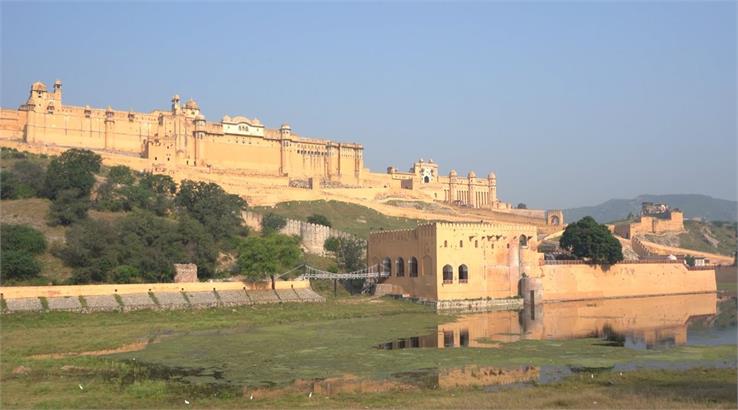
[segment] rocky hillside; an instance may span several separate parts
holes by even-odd
[[[736,250],[737,242],[736,242],[738,223],[734,222],[715,222],[685,221],[685,226],[686,232],[682,233],[671,233],[659,235],[645,235],[645,239],[662,245],[678,247],[705,252],[716,253],[724,255],[732,255]]]

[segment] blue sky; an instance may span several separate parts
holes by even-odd
[[[63,79],[66,103],[148,111],[167,107],[172,94],[196,98],[208,119],[217,122],[224,114],[257,117],[270,127],[287,121],[301,135],[364,143],[367,167],[382,172],[389,164],[405,170],[416,158],[434,159],[446,174],[453,167],[460,173],[496,171],[500,199],[545,208],[579,206],[646,193],[701,193],[728,199],[736,198],[736,6],[734,2],[490,3],[156,3],[2,3],[1,106],[14,108],[25,101],[31,82]]]

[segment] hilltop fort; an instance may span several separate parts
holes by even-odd
[[[364,148],[361,144],[300,136],[286,123],[277,128],[266,127],[259,119],[225,115],[218,121],[208,121],[193,98],[183,103],[177,94],[171,99],[169,109],[159,109],[149,112],[68,105],[63,102],[62,83],[56,80],[51,90],[42,82],[32,83],[27,101],[15,109],[0,110],[0,144],[33,152],[58,153],[69,148],[85,148],[99,153],[107,164],[126,165],[136,170],[167,174],[178,180],[186,178],[216,182],[231,192],[245,196],[249,202],[268,205],[285,200],[321,199],[330,196],[338,200],[363,204],[389,214],[429,219],[502,221],[532,224],[547,232],[558,230],[564,223],[562,211],[517,209],[498,198],[496,173],[492,172],[481,178],[472,171],[462,177],[453,169],[443,175],[434,160],[417,160],[406,172],[390,166],[385,173],[370,172],[364,165]],[[429,207],[421,212],[411,209],[393,209],[381,202],[390,198],[432,204],[445,210],[439,215]]]

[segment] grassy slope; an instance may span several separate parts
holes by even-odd
[[[736,223],[708,223],[697,221],[685,221],[685,226],[687,233],[680,235],[680,246],[685,248],[727,255],[732,255],[736,250]],[[706,240],[703,234],[703,230],[708,232],[708,234],[719,241],[718,246],[713,246],[710,242]]]
[[[477,387],[432,391],[397,391],[378,393],[307,397],[301,394],[249,401],[241,396],[241,383],[288,382],[295,378],[346,374],[375,376],[427,367],[455,367],[467,364],[502,366],[569,364],[583,366],[605,366],[624,361],[670,361],[733,360],[735,348],[686,346],[664,351],[642,351],[606,346],[591,338],[571,341],[527,341],[505,345],[504,349],[416,349],[377,351],[371,345],[398,337],[424,333],[448,317],[430,314],[425,307],[402,302],[353,298],[312,305],[280,305],[192,311],[77,314],[58,313],[13,315],[2,318],[0,369],[3,381],[0,408],[29,407],[131,407],[168,408],[184,406],[184,398],[199,407],[324,407],[368,406],[375,407],[591,407],[599,405],[618,407],[735,407],[735,370],[650,371],[627,373],[622,377],[610,372],[575,377],[555,385],[488,393]],[[226,379],[236,383],[218,388],[200,388],[146,372],[142,367],[117,360],[123,358],[136,358],[136,362],[153,361],[175,366],[222,367]],[[29,355],[108,349],[158,336],[170,334],[141,352],[103,357],[72,357],[36,360]],[[22,365],[30,369],[27,374],[13,374],[13,370]]]
[[[273,212],[288,218],[300,220],[306,220],[311,214],[321,214],[327,216],[334,228],[351,233],[362,238],[367,238],[370,231],[401,229],[412,228],[418,224],[418,220],[390,216],[386,216],[372,209],[359,205],[344,202],[319,200],[320,201],[302,201],[282,202],[273,207],[255,207],[254,211],[261,213]]]

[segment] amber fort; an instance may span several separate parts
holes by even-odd
[[[557,301],[702,292],[715,292],[714,269],[692,269],[675,261],[633,260],[607,267],[547,260],[537,247],[543,238],[560,234],[565,223],[561,210],[519,209],[500,199],[495,171],[479,177],[473,170],[462,176],[452,169],[445,173],[434,160],[417,159],[405,171],[389,165],[384,172],[373,172],[364,166],[364,146],[354,142],[343,142],[302,136],[286,123],[271,129],[258,119],[239,115],[225,115],[218,121],[207,121],[195,99],[183,103],[178,95],[171,98],[169,108],[145,112],[63,104],[62,81],[55,81],[51,89],[39,81],[31,85],[28,99],[17,108],[2,108],[0,120],[0,145],[54,155],[70,148],[87,148],[100,154],[106,164],[125,165],[137,170],[171,175],[176,180],[191,179],[215,182],[253,204],[268,205],[287,200],[332,199],[365,205],[385,214],[431,220],[411,230],[373,232],[368,238],[367,262],[388,274],[382,284],[386,291],[450,305],[459,300],[498,300]],[[638,234],[678,231],[683,230],[683,213],[662,204],[644,204],[640,218],[609,227],[626,240]],[[633,250],[644,248],[642,254],[649,255],[645,243],[633,237]],[[321,250],[325,235],[339,235],[328,232],[314,241],[313,248]]]
[[[517,209],[498,197],[497,175],[492,171],[479,176],[473,171],[461,176],[453,169],[444,172],[432,159],[414,161],[406,171],[390,166],[383,172],[372,172],[364,166],[364,146],[354,142],[343,142],[303,136],[286,123],[271,129],[258,119],[239,115],[225,115],[216,121],[206,119],[195,100],[182,101],[178,95],[171,98],[168,108],[146,112],[64,104],[62,81],[56,80],[50,88],[42,82],[32,83],[27,101],[15,108],[2,108],[0,120],[0,141],[3,145],[38,152],[54,154],[69,148],[85,148],[98,152],[106,163],[127,165],[135,169],[168,174],[177,179],[192,179],[212,181],[256,204],[270,204],[289,199],[305,200],[328,197],[372,206],[384,213],[423,218],[409,211],[382,206],[382,199],[394,198],[438,204],[445,214],[444,220],[496,220],[531,223],[544,229],[555,230],[564,223],[561,211]]]

